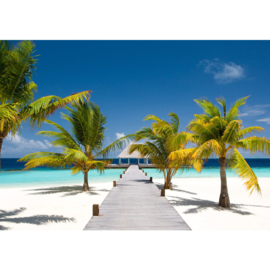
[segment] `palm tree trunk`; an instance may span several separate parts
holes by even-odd
[[[4,126],[4,128],[1,132],[0,130],[0,172],[1,170],[1,154],[3,141],[6,136],[7,136],[7,132],[5,128]]]
[[[0,139],[0,172],[1,170],[1,151],[3,142],[3,138],[1,136]]]
[[[170,187],[171,181],[171,177],[172,179],[170,171],[168,171],[167,174],[164,187],[165,189],[169,189]]]
[[[163,186],[164,190],[166,188],[167,176],[166,171],[163,170],[164,178],[164,188]]]
[[[226,160],[226,158],[225,157],[221,157],[220,159],[219,157],[220,168],[221,186],[221,191],[219,201],[219,206],[223,207],[228,208],[230,207],[230,203],[228,191],[227,185],[226,172],[225,166]]]
[[[89,191],[90,189],[89,190],[88,179],[88,172],[84,172],[84,180],[83,191]]]

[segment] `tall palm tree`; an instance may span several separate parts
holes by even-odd
[[[191,121],[187,128],[190,131],[194,134],[193,141],[197,143],[197,147],[191,148],[184,150],[180,149],[171,153],[169,159],[176,160],[183,157],[200,160],[207,160],[211,155],[219,157],[220,168],[221,190],[219,200],[219,205],[223,207],[230,207],[230,203],[227,185],[226,172],[226,162],[230,169],[234,170],[237,175],[242,179],[245,180],[245,185],[250,194],[255,190],[260,193],[261,191],[257,177],[244,158],[241,154],[238,149],[248,150],[252,153],[259,151],[264,153],[270,156],[270,140],[261,137],[253,136],[246,137],[246,135],[255,132],[260,132],[265,129],[256,126],[252,127],[244,128],[241,120],[239,117],[239,107],[243,105],[248,97],[244,97],[236,101],[227,113],[225,98],[217,99],[217,102],[222,106],[223,112],[223,116],[218,106],[214,105],[209,101],[204,99],[194,100],[204,110],[204,114],[198,115],[194,115],[195,119]]]
[[[101,113],[99,107],[89,101],[85,102],[80,101],[72,105],[72,108],[64,107],[69,111],[69,115],[62,113],[62,118],[68,121],[71,126],[70,133],[61,126],[49,120],[45,120],[45,122],[55,127],[57,131],[41,131],[36,134],[39,134],[56,139],[50,143],[53,145],[62,148],[62,153],[42,152],[31,153],[20,159],[19,161],[27,161],[24,171],[25,170],[41,166],[63,167],[72,166],[71,171],[72,175],[83,171],[84,179],[83,191],[89,191],[88,178],[88,172],[92,169],[96,169],[101,172],[104,171],[104,167],[110,163],[110,160],[96,160],[96,158],[100,156],[104,139],[104,134],[106,121],[106,117]]]
[[[180,168],[184,169],[186,165],[192,165],[196,167],[197,165],[196,163],[188,159],[174,160],[168,160],[168,156],[174,151],[180,148],[184,149],[188,141],[191,134],[184,132],[179,132],[179,120],[178,116],[174,113],[170,113],[171,122],[168,122],[157,117],[153,115],[149,115],[144,118],[144,120],[153,120],[151,128],[147,127],[141,129],[134,134],[128,135],[128,139],[135,139],[136,142],[143,140],[147,140],[143,143],[135,143],[130,146],[129,152],[130,154],[135,151],[138,151],[142,157],[148,157],[158,170],[163,173],[164,177],[164,188],[166,189],[170,188],[172,178]],[[122,138],[125,140],[127,137]]]
[[[63,98],[53,95],[40,98],[33,102],[34,97],[34,93],[37,89],[37,85],[32,80],[32,76],[35,69],[35,65],[37,61],[34,50],[35,44],[29,41],[23,41],[12,47],[8,41],[0,41],[0,171],[1,169],[1,151],[4,138],[10,133],[13,135],[20,130],[23,121],[30,120],[30,124],[32,127],[36,125],[39,127],[46,117],[52,113],[57,109],[62,107],[70,103],[77,102],[89,96],[90,91],[86,91]]]

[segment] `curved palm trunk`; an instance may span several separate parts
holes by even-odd
[[[88,179],[88,172],[84,172],[84,180],[83,191],[89,191],[90,189],[89,190]]]
[[[3,142],[3,138],[1,136],[0,139],[0,172],[1,170],[1,151]]]
[[[223,207],[228,208],[230,207],[230,203],[228,191],[227,185],[226,172],[225,168],[226,158],[222,157],[223,158],[219,158],[220,168],[221,186],[221,191],[219,201],[219,206]]]

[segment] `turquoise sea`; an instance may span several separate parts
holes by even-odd
[[[83,174],[71,175],[70,170],[59,170],[47,168],[43,168],[26,171],[17,170],[23,168],[22,164],[19,164],[10,160],[8,161],[2,162],[2,169],[0,173],[0,188],[18,187],[54,185],[83,184]],[[174,177],[193,178],[208,178],[219,177],[219,163],[214,160],[209,163],[211,164],[205,167],[200,174],[193,169],[186,170],[183,172],[178,172]],[[118,179],[120,174],[122,174],[124,169],[106,169],[102,175],[96,171],[89,171],[89,184],[94,183],[111,182]],[[258,177],[270,177],[270,168],[269,159],[261,160],[263,159],[254,159],[253,161],[249,160],[249,163]],[[163,178],[163,174],[154,169],[145,169],[144,171],[154,178]],[[236,177],[238,176],[231,171],[227,170],[227,177]]]

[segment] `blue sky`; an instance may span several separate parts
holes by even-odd
[[[193,99],[205,97],[212,101],[221,96],[225,97],[229,105],[239,98],[250,95],[246,105],[241,108],[244,126],[259,125],[267,130],[260,135],[270,138],[270,87],[270,41],[264,41],[34,41],[36,45],[36,53],[39,54],[36,73],[33,78],[39,89],[34,98],[52,94],[63,97],[79,91],[92,90],[91,100],[100,106],[101,110],[107,117],[106,144],[112,142],[121,134],[130,134],[144,126],[148,126],[152,123],[143,121],[144,117],[149,114],[154,114],[161,118],[168,120],[168,112],[176,112],[180,119],[180,130],[184,130],[194,115],[202,112]],[[2,158],[21,157],[30,152],[43,151],[60,151],[51,147],[47,138],[35,134],[38,130],[31,130],[28,124],[24,124],[21,134],[12,139],[8,138],[4,140]],[[69,129],[66,121],[61,118],[59,111],[49,118]],[[40,130],[47,130],[51,129],[49,125],[43,124]],[[257,154],[252,157],[264,157]],[[251,156],[245,153],[246,158]]]

